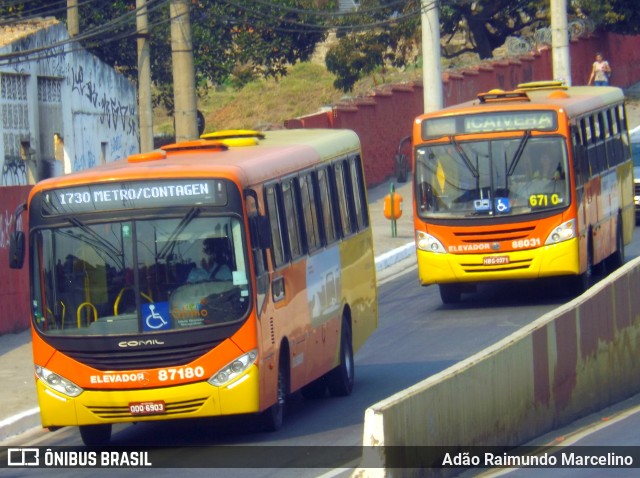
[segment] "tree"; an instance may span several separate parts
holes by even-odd
[[[640,34],[640,11],[637,0],[574,0],[573,3],[577,11],[605,30],[621,34]]]
[[[368,26],[368,30],[354,28],[340,35],[340,42],[327,53],[327,68],[337,76],[335,86],[349,92],[357,80],[375,69],[386,65],[405,66],[414,60],[419,49],[421,0],[402,2],[394,0],[361,0],[359,24]],[[490,58],[494,49],[503,45],[507,37],[548,22],[544,17],[547,2],[543,0],[453,0],[440,4],[441,33],[451,41],[455,34],[462,32],[466,44],[450,47],[444,44],[443,57],[452,57],[467,52],[477,53],[480,58]]]
[[[335,0],[193,0],[191,7],[192,38],[197,85],[203,92],[209,86],[224,83],[237,71],[239,84],[258,77],[276,77],[286,74],[288,65],[309,59],[317,43],[325,38],[325,30],[317,26],[323,22],[317,13],[335,7]],[[135,27],[135,0],[102,0],[79,2],[80,33],[78,39],[85,48],[133,80],[137,80],[137,61]],[[171,112],[173,108],[171,50],[170,41],[169,2],[165,0],[147,0],[150,31],[150,43],[152,66],[152,79],[157,88],[156,102],[162,104]],[[0,14],[6,23],[36,16],[54,16],[63,21],[66,17],[66,0],[26,0],[18,4],[15,0],[0,0]]]

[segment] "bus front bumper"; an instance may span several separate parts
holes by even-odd
[[[41,380],[36,380],[36,385],[43,427],[76,426],[82,425],[149,421],[229,415],[251,413],[259,411],[259,398],[258,394],[259,376],[258,367],[254,364],[243,374],[233,381],[219,387],[213,386],[206,381],[151,389],[121,390],[86,390],[73,399],[50,388]],[[139,404],[152,410],[159,406],[160,401],[165,412],[145,414],[133,414],[130,408],[132,404]]]
[[[574,238],[563,242],[534,249],[504,252],[497,252],[478,254],[468,254],[436,253],[418,250],[417,257],[419,280],[422,285],[462,282],[481,282],[507,280],[533,279],[567,275],[577,275],[580,271],[580,265],[578,247],[578,240]]]

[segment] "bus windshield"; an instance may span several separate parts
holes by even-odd
[[[85,224],[77,219],[70,219],[68,226],[36,230],[32,236],[34,271],[41,271],[33,291],[32,304],[35,327],[43,333],[54,335],[101,335],[136,334],[215,326],[244,318],[249,308],[249,283],[241,221],[235,216],[203,217],[198,208],[192,208],[183,217]]]
[[[570,203],[566,148],[562,137],[534,136],[526,135],[518,138],[457,142],[452,138],[449,143],[419,147],[416,151],[416,186],[417,214],[424,218],[457,218],[499,216],[512,216],[567,207]]]

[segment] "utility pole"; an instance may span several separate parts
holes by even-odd
[[[67,24],[68,32],[70,37],[76,37],[79,33],[79,19],[78,4],[78,0],[67,0]]]
[[[569,47],[569,37],[567,15],[567,0],[550,0],[551,18],[552,44],[552,52],[553,74],[554,79],[563,81],[566,85],[571,86],[571,73]]]
[[[171,39],[173,70],[174,92],[174,105],[175,113],[174,118],[176,142],[198,138],[197,117],[197,108],[195,86],[195,79],[189,11],[189,0],[171,0],[170,7],[171,31]]]
[[[422,38],[423,64],[423,88],[424,110],[425,113],[436,111],[443,108],[442,76],[441,57],[440,32],[438,4],[437,0],[421,0],[421,16]]]
[[[137,49],[138,61],[138,98],[140,142],[140,152],[147,152],[154,149],[153,136],[153,114],[151,97],[151,76],[148,19],[146,0],[136,0]]]

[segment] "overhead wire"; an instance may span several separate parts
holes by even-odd
[[[79,45],[79,42],[83,42],[88,43],[88,48],[92,47],[90,41],[94,39],[99,39],[101,43],[108,43],[117,41],[137,35],[134,22],[131,27],[131,32],[124,32],[117,35],[103,36],[106,34],[119,31],[128,24],[131,19],[135,19],[140,9],[135,9],[97,27],[87,30],[79,35],[46,45],[30,49],[8,53],[0,54],[0,65],[11,63],[15,60],[19,60],[21,62],[44,59],[64,53],[70,53],[74,51],[85,50],[86,48]],[[149,13],[161,8],[171,0],[150,0],[145,6]],[[148,26],[150,27],[167,23],[171,20],[165,19]],[[63,49],[67,45],[73,45],[71,49]],[[60,52],[61,47],[64,51]]]
[[[65,0],[61,0],[59,2],[61,6],[57,8],[52,8],[51,5],[37,5],[32,8],[20,11],[13,15],[5,16],[5,18],[0,21],[0,26],[15,24],[40,18],[44,13],[48,16],[56,16],[56,14],[64,14],[68,9]],[[4,2],[0,6],[4,8],[20,5],[25,5],[31,2],[28,1],[20,0],[15,0],[12,2]],[[101,0],[84,0],[79,2],[78,3],[78,8],[96,2]]]

